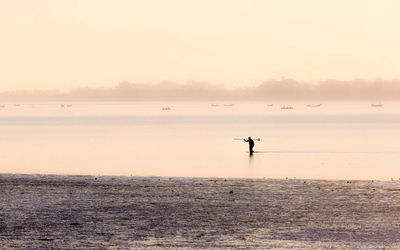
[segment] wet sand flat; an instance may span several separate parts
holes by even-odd
[[[73,249],[146,248],[150,249],[179,248],[230,248],[249,249],[260,248],[311,249],[349,248],[374,249],[400,249],[400,181],[341,181],[250,179],[174,178],[142,177],[118,177],[27,175],[10,175],[2,174],[0,178],[0,244],[3,248],[17,248],[44,249],[48,248]]]

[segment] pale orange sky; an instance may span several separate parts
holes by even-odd
[[[144,1],[126,0],[103,1],[99,0],[24,0],[0,0],[0,91],[18,89],[66,89],[79,86],[110,87],[122,81],[145,82],[203,80],[233,86],[256,85],[265,79],[287,77],[308,81],[330,78],[345,80],[356,78],[400,78],[400,31],[397,26],[400,22],[400,0],[337,0],[333,1],[315,0],[296,1],[292,0],[148,0]]]

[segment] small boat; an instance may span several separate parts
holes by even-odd
[[[220,105],[218,104],[211,104],[212,107],[218,107]]]
[[[371,104],[371,107],[383,107],[383,104],[379,103],[380,104]]]
[[[321,104],[309,104],[305,106],[309,107],[320,107],[323,105]]]
[[[61,104],[60,107],[63,108],[66,106],[63,104]]]
[[[224,104],[224,106],[234,106],[236,104]]]
[[[267,104],[267,107],[273,107],[275,105],[273,104]]]
[[[294,107],[290,106],[282,106],[281,109],[288,110],[294,109]]]
[[[5,105],[0,105],[0,108],[5,108]]]
[[[68,104],[67,107],[72,107],[72,104]]]
[[[162,110],[165,111],[171,110],[171,108],[169,107],[163,107]]]

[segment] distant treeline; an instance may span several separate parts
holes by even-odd
[[[172,82],[163,82],[155,84],[147,83],[131,83],[127,82],[121,83],[112,88],[78,88],[66,92],[37,90],[31,91],[16,91],[0,93],[0,101],[94,101],[216,101],[220,100],[233,101],[263,101],[286,100],[300,101],[305,100],[366,100],[370,101],[393,100],[400,100],[400,80],[382,80],[378,79],[373,81],[363,80],[342,81],[336,80],[325,80],[312,84],[289,79],[281,79],[279,80],[268,80],[255,87],[247,87],[232,89],[225,88],[223,85],[213,84],[202,82],[188,82],[184,84],[179,84]]]

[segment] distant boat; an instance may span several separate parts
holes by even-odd
[[[323,105],[321,104],[309,104],[305,106],[309,107],[320,107]]]
[[[288,110],[294,109],[294,107],[290,106],[282,106],[281,109]]]
[[[63,108],[66,106],[63,104],[61,104],[60,107]]]
[[[218,107],[220,105],[218,104],[211,104],[212,107]]]
[[[268,107],[271,107],[275,104],[267,104]]]
[[[234,106],[236,104],[224,104],[224,106]]]
[[[163,107],[162,110],[165,111],[171,110],[171,108],[169,107]]]
[[[383,104],[379,103],[377,104],[371,104],[371,107],[383,107]]]
[[[19,106],[21,105],[19,104],[14,104],[14,106],[18,107]]]
[[[5,108],[5,105],[0,105],[0,108]]]
[[[72,104],[68,104],[67,107],[72,107]]]

